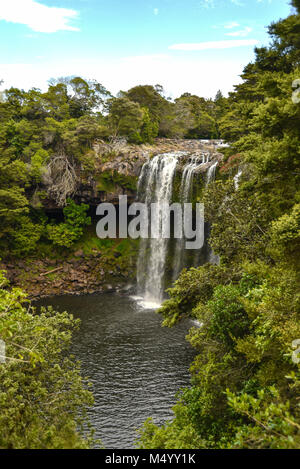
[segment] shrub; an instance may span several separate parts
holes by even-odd
[[[67,355],[73,331],[78,328],[79,322],[66,313],[58,313],[49,308],[42,308],[40,314],[29,304],[24,293],[18,289],[7,289],[7,281],[3,271],[0,271],[0,339],[6,343],[6,362],[0,364],[0,448],[9,449],[62,449],[88,448],[93,445],[91,437],[84,438],[80,431],[86,423],[86,410],[93,402],[92,394],[87,389],[87,383],[80,375],[79,365]]]
[[[70,248],[74,243],[82,237],[83,233],[83,228],[91,223],[91,218],[86,215],[86,213],[89,207],[85,204],[77,205],[71,199],[67,199],[67,204],[63,211],[64,212],[65,222],[57,225],[47,225],[47,233],[50,240],[55,244],[59,246]]]

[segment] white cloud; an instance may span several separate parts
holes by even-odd
[[[189,43],[175,44],[168,47],[172,50],[191,51],[196,51],[212,49],[224,49],[237,47],[248,46],[253,46],[258,44],[258,41],[254,39],[247,39],[245,40],[233,40],[213,41],[198,43]]]
[[[156,14],[156,17],[159,13],[159,9],[158,8],[154,8],[153,12],[155,16]]]
[[[215,1],[213,0],[201,0],[201,6],[207,8],[214,8],[215,6]]]
[[[74,10],[55,7],[49,7],[34,0],[0,0],[0,20],[4,20],[8,22],[17,23],[26,25],[35,32],[52,33],[62,30],[74,31],[78,31],[78,29],[70,24],[70,22],[78,17],[78,12]]]
[[[240,24],[236,22],[232,21],[232,22],[225,24],[224,27],[226,29],[232,29],[237,27],[241,25]]]
[[[233,37],[244,37],[248,35],[252,30],[252,28],[248,27],[246,27],[241,30],[235,31],[228,33],[225,34],[225,35]]]
[[[125,57],[120,60],[112,59],[78,60],[74,61],[52,62],[46,58],[34,64],[0,64],[0,77],[4,79],[3,89],[12,86],[27,89],[37,87],[46,90],[48,78],[75,75],[97,80],[115,94],[121,89],[126,90],[138,84],[155,84],[160,83],[165,89],[167,94],[175,98],[187,91],[191,93],[206,97],[213,97],[220,88],[224,94],[233,89],[233,85],[241,82],[240,75],[248,59],[243,64],[238,57],[230,59],[226,58],[217,60],[204,57],[190,58],[185,56],[177,57],[165,54]]]

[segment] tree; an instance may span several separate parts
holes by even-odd
[[[161,95],[163,89],[157,84],[158,88],[154,87],[150,85],[141,85],[132,88],[126,92],[122,92],[122,95],[126,97],[130,100],[134,102],[139,104],[143,108],[147,108],[149,111],[152,120],[159,122],[161,118],[163,112],[164,106],[168,103]]]
[[[49,239],[56,245],[69,248],[78,240],[82,237],[84,227],[91,224],[91,218],[86,215],[86,213],[89,207],[85,204],[77,205],[71,199],[67,199],[67,204],[64,208],[63,211],[65,219],[65,222],[57,225],[51,224],[47,226],[47,230]]]
[[[179,98],[175,100],[175,107],[174,109],[175,117],[179,122],[179,127],[182,128],[183,136],[190,138],[202,138],[204,139],[216,137],[216,124],[213,112],[214,107],[212,101],[187,93],[185,93]]]
[[[87,81],[80,77],[63,77],[65,78],[52,79],[49,81],[50,85],[50,89],[54,89],[57,87],[62,90],[67,99],[69,109],[70,117],[74,118],[78,118],[82,116],[96,112],[101,112],[107,99],[111,97],[111,93],[101,84],[94,80]]]
[[[0,403],[1,407],[0,424],[0,447],[7,449],[62,449],[89,448],[92,444],[92,438],[83,436],[83,426],[86,422],[86,410],[94,401],[88,389],[88,383],[81,377],[79,365],[67,355],[73,331],[78,328],[79,323],[66,313],[59,313],[50,308],[43,308],[39,313],[29,303],[24,292],[18,289],[8,289],[4,272],[0,271],[0,339],[6,343],[6,362],[0,364]]]
[[[124,136],[128,137],[128,141],[132,143],[140,143],[142,140],[140,133],[143,122],[144,115],[142,110],[139,104],[130,100],[127,97],[113,98],[109,104],[109,114],[108,119],[111,131],[116,135]]]

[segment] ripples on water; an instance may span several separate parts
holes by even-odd
[[[96,430],[96,437],[101,439],[106,448],[121,449],[133,448],[137,430],[148,417],[153,417],[154,421],[160,424],[172,417],[171,407],[176,402],[175,395],[180,388],[189,385],[188,369],[195,352],[185,340],[185,336],[191,324],[185,323],[171,329],[161,327],[161,317],[150,310],[142,309],[133,298],[112,294],[102,294],[78,297],[67,296],[48,299],[39,302],[40,305],[52,305],[59,311],[66,310],[82,320],[80,331],[74,335],[72,351],[82,363],[82,372],[92,381],[95,404],[89,412],[90,419]]]

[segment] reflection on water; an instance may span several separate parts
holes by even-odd
[[[52,305],[59,311],[67,310],[82,321],[80,331],[75,334],[72,351],[82,363],[82,371],[92,381],[96,405],[90,410],[90,418],[96,430],[96,437],[101,439],[106,448],[125,449],[133,447],[136,431],[150,415],[156,423],[162,423],[173,415],[170,409],[175,401],[175,394],[180,388],[189,384],[189,376],[188,369],[195,352],[184,339],[190,324],[182,324],[172,329],[160,327],[161,317],[150,310],[143,309],[130,297],[111,294],[102,294],[78,297],[64,296],[41,300],[38,305]]]

